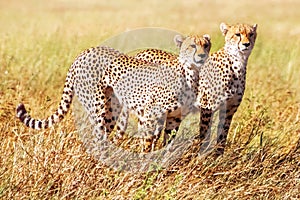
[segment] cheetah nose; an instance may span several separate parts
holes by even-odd
[[[244,43],[242,44],[246,47],[249,47],[250,45],[250,43]]]
[[[204,54],[199,54],[197,55],[201,58],[205,58],[207,56]]]

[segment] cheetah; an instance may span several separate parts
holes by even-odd
[[[175,38],[175,42],[177,46],[180,50],[178,55],[158,49],[149,49],[143,50],[139,52],[135,55],[135,58],[144,60],[153,63],[158,64],[162,64],[168,61],[175,60],[179,60],[179,62],[189,62],[192,67],[196,67],[191,71],[192,73],[196,72],[193,76],[197,76],[198,72],[203,64],[206,58],[206,54],[202,54],[202,60],[200,56],[198,58],[194,55],[198,52],[193,50],[196,46],[193,40],[194,38],[187,37],[183,39],[181,38]],[[174,129],[176,132],[179,130],[179,126],[181,122],[184,118],[187,113],[184,114],[180,112],[174,113],[167,115],[162,146],[165,146],[167,142],[170,143],[175,136],[172,132]],[[204,48],[209,48],[208,53],[212,44],[205,44]],[[197,87],[198,82],[195,82],[193,87]],[[121,115],[126,115],[122,111]],[[194,77],[194,80],[197,80],[197,77]],[[123,132],[126,127],[123,127]],[[123,124],[127,124],[124,121]],[[184,44],[182,44],[184,40]],[[196,65],[194,64],[199,63]],[[210,36],[205,36],[208,37]]]
[[[81,53],[75,60],[68,71],[60,103],[58,107],[54,113],[45,119],[36,119],[31,117],[26,110],[24,104],[17,105],[17,117],[27,126],[34,129],[45,129],[57,123],[63,119],[69,109],[74,95],[76,95],[85,109],[90,115],[90,119],[93,125],[97,125],[100,131],[99,136],[109,134],[112,130],[118,118],[120,107],[112,105],[112,97],[116,96],[124,110],[135,110],[139,118],[141,123],[145,121],[155,123],[152,119],[148,121],[147,117],[153,118],[156,115],[165,115],[162,112],[179,110],[180,106],[184,105],[188,99],[187,97],[179,99],[178,91],[184,88],[196,90],[196,87],[192,86],[195,82],[198,65],[203,65],[208,56],[211,45],[209,36],[205,35],[202,37],[193,36],[185,38],[176,35],[175,39],[179,45],[185,48],[189,53],[187,59],[183,60],[173,59],[162,66],[129,56],[112,48],[104,46],[100,46],[88,49]],[[128,92],[123,93],[122,88],[132,89],[131,94],[141,92],[141,95],[137,95],[129,96],[130,100],[127,99]],[[137,80],[130,78],[136,72],[141,76],[146,76],[146,78]],[[161,83],[170,83],[163,89]],[[154,111],[148,116],[147,109]],[[150,104],[156,105],[156,109],[152,109]],[[152,72],[161,77],[159,78],[154,77]],[[168,81],[168,78],[172,79],[172,83]],[[146,109],[138,107],[144,105]],[[186,44],[191,41],[193,44]],[[152,126],[150,123],[146,126]]]
[[[143,151],[147,151],[154,150],[157,139],[159,138],[167,116],[184,116],[194,109],[193,104],[196,98],[195,94],[198,82],[198,74],[199,70],[209,55],[211,44],[209,34],[202,37],[196,36],[191,36],[184,38],[181,36],[176,36],[174,39],[180,49],[180,56],[175,56],[159,65],[151,62],[150,61],[148,66],[138,67],[127,66],[126,68],[120,68],[117,63],[113,63],[110,68],[106,68],[104,76],[100,82],[101,86],[97,92],[100,95],[105,93],[105,88],[112,88],[114,94],[122,106],[122,112],[118,120],[117,127],[117,133],[118,139],[122,139],[127,126],[128,116],[129,112],[133,112],[137,117],[139,121],[138,130],[141,135],[143,143]]]
[[[194,45],[189,47],[188,45],[187,44],[185,48],[180,48],[180,55],[178,55],[158,49],[148,49],[138,52],[135,56],[135,58],[145,60],[152,63],[161,64],[168,61],[176,59],[183,59],[189,56],[184,54],[188,54],[192,55],[194,53],[190,52],[189,52],[191,48],[190,47],[195,47],[193,46],[195,45],[191,44],[189,45]],[[176,133],[179,129],[179,126],[184,117],[182,113],[178,112],[177,115],[167,115],[165,127],[164,132],[164,136],[162,146],[164,146],[168,143],[169,143],[174,139],[175,135],[176,134],[171,134],[174,129]],[[190,57],[190,61],[188,62],[192,63],[190,64],[197,63],[196,60],[192,60],[193,58],[194,57]],[[201,65],[195,70],[199,71],[202,65]],[[194,84],[198,84],[197,82]],[[178,43],[177,46],[179,47]]]
[[[248,59],[254,46],[257,34],[256,32],[257,24],[251,25],[243,24],[229,25],[225,23],[220,23],[220,29],[225,38],[225,46],[211,55],[209,57],[204,65],[199,72],[199,82],[197,92],[197,99],[194,105],[200,110],[200,134],[196,137],[202,145],[206,137],[210,138],[210,128],[213,114],[219,109],[219,120],[217,134],[217,142],[216,155],[220,155],[224,153],[224,150],[227,136],[233,116],[237,110],[242,100],[245,88],[246,71]],[[136,57],[141,59],[156,63],[166,62],[164,58],[169,56],[172,60],[174,55],[158,50],[147,50],[137,54]],[[165,132],[169,138],[172,130],[178,130],[181,120],[179,116],[173,117],[169,116],[167,120]]]
[[[254,47],[257,35],[257,24],[251,25],[241,23],[233,25],[229,25],[225,23],[220,23],[220,29],[225,39],[224,47],[210,55],[205,64],[199,73],[199,85],[197,94],[197,98],[195,106],[200,109],[200,133],[198,137],[202,143],[206,136],[210,137],[210,130],[212,117],[216,110],[219,110],[219,120],[217,134],[217,145],[215,149],[215,155],[222,155],[224,152],[228,133],[232,120],[233,116],[237,110],[242,100],[244,94],[246,81],[246,75],[248,59]]]

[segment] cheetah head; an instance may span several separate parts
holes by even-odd
[[[210,50],[211,46],[210,36],[206,34],[202,36],[190,36],[184,37],[180,35],[176,35],[174,38],[174,41],[179,48],[180,48],[179,56],[179,60],[185,63],[187,62],[190,66],[195,67],[199,70],[200,68],[205,62],[209,55]]]
[[[252,25],[254,26],[243,24],[229,25],[225,23],[221,23],[220,25],[220,29],[223,34],[225,37],[225,48],[226,48],[232,52],[237,52],[243,55],[249,56],[252,50],[253,49],[257,34],[256,32],[257,26],[257,24]]]

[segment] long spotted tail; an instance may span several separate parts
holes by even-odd
[[[30,116],[27,111],[25,107],[22,103],[18,105],[16,110],[17,114],[17,116],[20,120],[23,123],[28,127],[39,130],[41,129],[45,129],[61,121],[69,110],[70,106],[72,102],[74,92],[73,87],[73,83],[72,74],[69,70],[66,80],[61,100],[59,105],[57,109],[52,115],[47,118],[43,119],[35,119]]]

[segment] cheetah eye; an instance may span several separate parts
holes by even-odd
[[[209,45],[208,44],[204,44],[204,47],[205,49],[209,47]]]
[[[240,37],[242,35],[239,33],[234,34],[238,37]]]
[[[250,33],[249,35],[251,38],[254,34],[255,33]]]
[[[193,44],[191,45],[190,46],[190,47],[195,48],[197,47],[195,46],[197,45]]]

